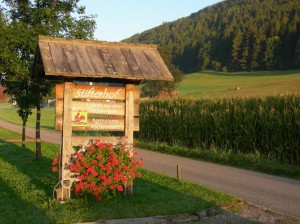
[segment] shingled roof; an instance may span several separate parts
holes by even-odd
[[[173,81],[173,77],[164,63],[155,45],[149,45],[126,43],[117,43],[96,41],[92,40],[70,39],[39,36],[38,47],[35,57],[35,62],[33,68],[33,74],[37,76],[43,75],[70,78],[101,78],[126,79],[135,81],[144,80],[160,80]]]

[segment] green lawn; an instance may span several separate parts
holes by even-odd
[[[247,97],[260,96],[284,94],[300,94],[300,70],[292,71],[275,71],[253,72],[226,73],[216,72],[205,72],[189,74],[185,75],[182,84],[181,82],[177,89],[181,95],[189,97]],[[239,86],[239,90],[235,89]]]
[[[113,200],[109,201],[97,201],[92,199],[82,198],[73,198],[69,203],[63,204],[56,202],[52,197],[53,189],[58,181],[58,173],[51,173],[51,164],[55,155],[59,150],[59,146],[47,143],[43,143],[43,156],[41,161],[35,161],[34,143],[27,143],[27,148],[23,151],[19,143],[0,143],[0,200],[1,204],[0,215],[0,223],[69,223],[94,221],[102,219],[113,219],[135,217],[141,217],[172,214],[193,213],[212,206],[236,203],[239,200],[223,193],[214,191],[202,186],[160,175],[144,170],[142,178],[138,179],[134,182],[134,195],[129,197],[120,196]],[[5,132],[8,139],[15,137],[14,133],[0,129],[0,136]]]
[[[0,119],[16,124],[22,124],[22,120],[21,119],[18,115],[16,111],[16,109],[12,104],[8,103],[0,103]],[[41,118],[41,128],[44,129],[50,130],[54,130],[55,116],[55,112],[53,107],[49,108],[44,108],[42,109]],[[28,120],[27,123],[27,127],[35,127],[36,117],[36,109],[32,109],[32,115],[30,115]]]
[[[0,127],[0,140],[4,140],[17,139],[21,139],[21,134],[13,132],[10,131]]]

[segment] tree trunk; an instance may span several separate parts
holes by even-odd
[[[25,149],[26,139],[26,124],[27,120],[23,120],[22,129],[22,149]]]
[[[36,160],[39,160],[40,159],[42,155],[41,146],[40,129],[41,112],[41,108],[39,102],[37,106],[36,123]]]

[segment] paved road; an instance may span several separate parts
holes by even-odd
[[[177,176],[176,169],[178,163],[181,167],[182,171],[182,178],[191,182],[204,185],[210,188],[222,191],[226,193],[243,199],[247,201],[268,209],[286,214],[287,215],[300,218],[300,181],[288,179],[260,173],[209,163],[159,153],[140,149],[137,149],[139,156],[143,158],[145,163],[144,168],[173,177]],[[61,134],[42,130],[41,135],[42,140],[45,141],[60,144],[60,135]],[[0,120],[0,126],[4,127],[11,130],[16,131],[21,133],[21,127],[17,125],[11,124]],[[26,128],[27,136],[34,138],[36,129]]]

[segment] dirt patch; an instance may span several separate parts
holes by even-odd
[[[221,224],[225,223],[238,224],[242,223],[249,224],[265,223],[272,224],[299,224],[300,220],[293,217],[286,216],[286,215],[270,211],[266,209],[244,202],[238,204],[227,206],[220,207],[216,207],[211,209],[208,209],[198,214],[199,220],[192,223],[207,224]]]

